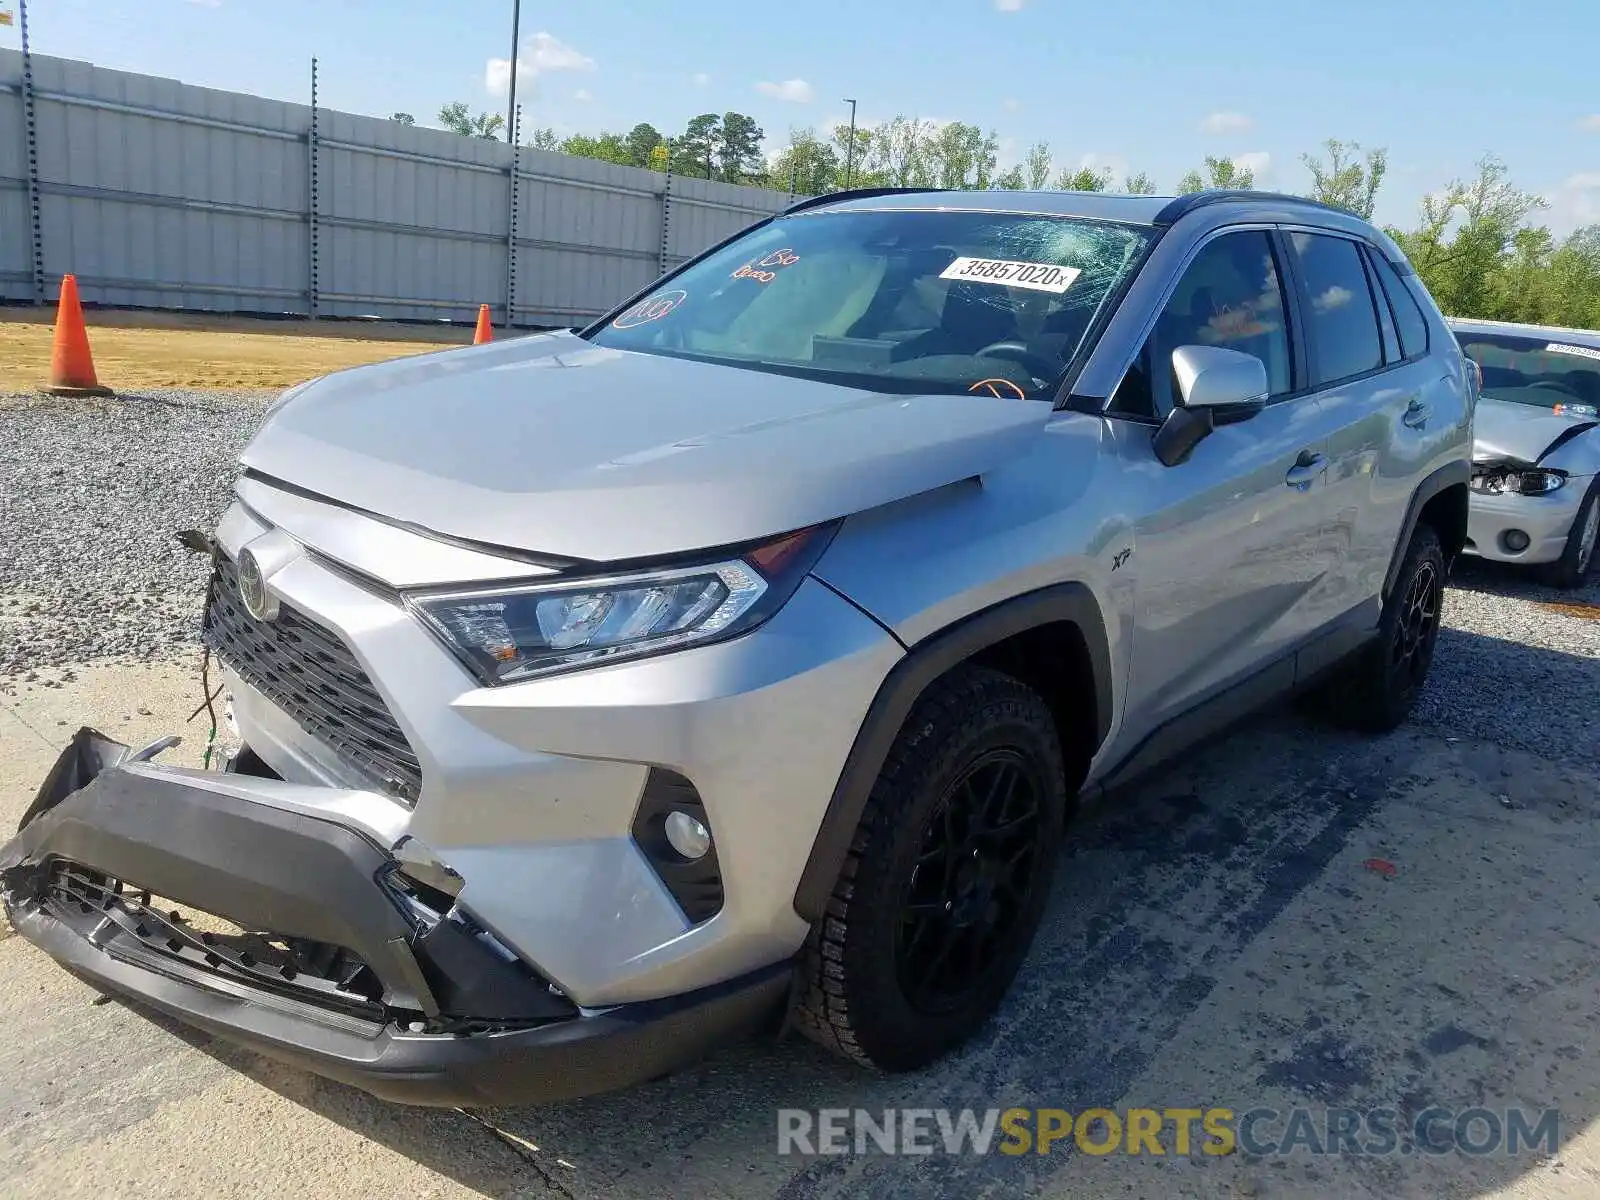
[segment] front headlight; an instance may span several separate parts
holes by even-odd
[[[1548,495],[1564,486],[1566,479],[1564,472],[1542,469],[1518,469],[1506,466],[1480,466],[1475,467],[1470,483],[1471,490],[1491,495],[1516,494],[1535,496]]]
[[[1554,492],[1564,485],[1565,477],[1562,473],[1546,470],[1530,470],[1510,475],[1508,479],[1508,490],[1527,495],[1544,495]]]
[[[413,594],[406,599],[412,609],[485,685],[508,683],[579,667],[716,641],[749,631],[776,612],[789,598],[825,548],[836,525],[809,528],[705,564],[665,567],[584,579],[563,579],[489,591]]]

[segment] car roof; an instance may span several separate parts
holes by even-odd
[[[1446,323],[1452,330],[1465,333],[1519,335],[1540,338],[1558,335],[1566,341],[1587,347],[1600,348],[1600,331],[1529,323],[1520,323],[1481,319],[1470,319],[1449,317]]]
[[[1099,192],[987,190],[948,190],[933,188],[866,188],[807,198],[791,206],[785,213],[828,211],[904,211],[957,210],[1074,217],[1156,226],[1170,225],[1194,209],[1218,206],[1242,212],[1294,210],[1298,215],[1335,215],[1341,223],[1359,220],[1343,211],[1303,197],[1277,193],[1231,190],[1210,190],[1176,197]]]

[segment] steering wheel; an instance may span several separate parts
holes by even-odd
[[[1013,339],[995,342],[975,352],[978,357],[993,356],[1016,362],[1029,370],[1036,378],[1046,380],[1053,378],[1061,370],[1061,364],[1031,350],[1022,341]]]
[[[1564,383],[1552,380],[1541,380],[1529,385],[1530,390],[1535,388],[1555,391],[1571,397],[1575,400],[1582,400],[1577,392]]]

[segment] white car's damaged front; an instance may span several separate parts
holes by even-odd
[[[1456,319],[1450,326],[1480,378],[1480,398],[1476,412],[1468,551],[1487,559],[1539,567],[1547,582],[1563,587],[1581,587],[1593,571],[1600,534],[1600,332]]]

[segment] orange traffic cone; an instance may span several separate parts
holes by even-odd
[[[490,315],[490,305],[481,303],[478,315],[473,344],[482,344],[492,341],[492,327]]]
[[[110,389],[100,385],[97,380],[74,275],[68,273],[62,279],[54,336],[49,384],[43,389],[52,394],[66,396],[108,396],[113,394]]]

